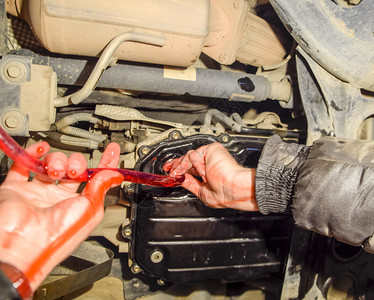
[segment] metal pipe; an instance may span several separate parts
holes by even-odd
[[[94,89],[103,71],[108,67],[112,60],[114,52],[116,51],[121,44],[127,41],[132,41],[151,44],[161,46],[165,45],[165,38],[146,34],[134,32],[127,32],[118,35],[113,39],[110,42],[105,48],[93,70],[82,89],[70,95],[55,99],[54,104],[55,107],[60,107],[67,106],[71,104],[78,104],[88,97]]]
[[[193,76],[189,78],[183,79],[172,78],[166,75],[165,67],[157,65],[137,65],[129,63],[125,64],[121,63],[107,69],[102,74],[96,86],[102,88],[124,89],[134,91],[180,95],[188,94],[192,96],[227,99],[234,101],[251,102],[258,102],[263,101],[269,98],[277,100],[288,101],[283,96],[291,93],[284,93],[277,94],[272,87],[273,83],[266,78],[262,76],[237,72],[231,72],[208,69],[204,69],[194,68],[190,70]],[[64,85],[75,85],[79,86],[84,85],[91,71],[95,61],[91,59],[86,60],[76,59],[58,58],[35,55],[33,61],[34,64],[40,64],[52,66],[57,75],[58,83]],[[287,88],[291,89],[291,85]]]

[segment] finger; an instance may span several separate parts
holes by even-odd
[[[189,174],[185,174],[185,179],[181,186],[183,187],[194,194],[196,196],[200,198],[201,188],[202,190],[203,184],[203,183],[193,176]]]
[[[45,161],[47,173],[49,177],[53,180],[59,180],[65,176],[67,168],[67,157],[64,153],[60,152],[54,152],[49,154],[48,154],[44,160]]]
[[[78,177],[84,173],[86,171],[87,167],[87,162],[84,156],[80,153],[72,153],[69,157],[67,161],[67,169],[66,174],[68,178],[74,179]],[[70,180],[66,181],[62,180],[59,184],[59,186],[64,188],[73,192],[76,192],[81,183],[79,182],[81,181],[74,181],[70,182]]]
[[[22,162],[15,162],[10,169],[6,178],[5,181],[27,181],[29,178],[29,172],[22,164]],[[47,142],[39,142],[41,143],[36,143],[29,146],[25,149],[26,153],[28,153],[30,156],[38,159],[45,155],[49,150],[50,148]]]
[[[74,153],[69,156],[67,163],[67,175],[68,177],[73,179],[79,177],[87,168],[87,162],[84,156],[80,153]]]
[[[206,195],[208,191],[208,195],[209,195],[209,187],[207,190],[207,185],[206,184],[201,182],[194,177],[188,174],[185,175],[185,180],[181,186],[185,188],[197,196],[203,203],[212,208],[225,208],[218,203],[214,200],[215,199]],[[213,201],[211,200],[209,199],[213,199]]]
[[[180,158],[174,158],[169,160],[164,164],[163,169],[165,172],[170,172],[172,169],[174,165],[175,167],[177,163],[178,164],[180,160]]]
[[[90,180],[88,182],[86,187],[82,193],[82,195],[88,198],[93,204],[96,208],[103,207],[103,203],[105,195],[110,188],[120,185],[124,179],[123,175],[115,171],[103,170],[98,173]]]
[[[117,168],[119,162],[120,148],[118,144],[116,143],[110,143],[106,148],[102,156],[102,157],[98,166],[100,168]]]
[[[205,156],[206,148],[202,148],[204,149],[199,149],[196,151],[191,153],[190,156],[190,160],[192,164],[193,167],[190,169],[194,169],[201,177],[205,183],[207,182],[206,177],[206,165]]]
[[[179,164],[174,169],[170,174],[171,176],[175,176],[184,174],[187,172],[202,177],[203,181],[206,182],[206,171],[205,154],[207,147],[208,146],[203,146],[196,150],[192,150],[188,151],[186,155],[182,158]]]
[[[192,163],[190,160],[190,154],[197,150],[190,150],[183,156],[177,159],[174,163],[171,169],[170,176],[175,176],[182,175],[187,172],[187,171],[193,167]]]

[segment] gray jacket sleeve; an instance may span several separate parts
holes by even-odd
[[[374,232],[374,141],[353,140],[327,137],[317,140],[311,147],[283,142],[278,136],[273,136],[268,141],[264,149],[256,171],[256,198],[260,211],[266,214],[273,212],[284,212],[290,206],[296,225],[314,231],[327,236],[332,236],[341,241],[357,246],[361,245],[369,252],[374,253],[374,241],[372,237]]]

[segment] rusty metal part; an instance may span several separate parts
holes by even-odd
[[[165,37],[166,43],[164,47],[156,47],[149,44],[127,43],[120,46],[114,56],[120,59],[142,62],[181,66],[191,66],[197,59],[203,46],[205,37],[208,33],[209,5],[209,0],[200,0],[182,1],[164,0],[156,1],[150,0],[140,1],[136,0],[122,1],[110,0],[102,2],[98,1],[93,2],[89,0],[73,1],[61,1],[57,0],[41,1],[22,0],[18,1],[18,5],[9,5],[9,10],[14,13],[20,12],[20,16],[28,22],[34,33],[43,46],[52,52],[90,56],[97,56],[108,43],[116,36],[124,32],[133,32],[154,35],[161,37]]]
[[[34,300],[49,300],[56,299],[85,287],[106,276],[110,273],[112,262],[114,255],[111,250],[89,244],[88,242],[84,242],[70,256],[53,270],[48,280],[37,289],[34,295]],[[56,280],[52,280],[55,276]]]
[[[236,55],[237,60],[243,63],[255,66],[272,66],[280,64],[287,55],[287,51],[282,42],[282,37],[273,26],[263,19],[255,15],[248,11],[246,15],[242,30],[240,41]]]
[[[285,0],[270,0],[271,3],[286,27],[299,45],[321,66],[344,82],[348,82],[358,88],[362,88],[370,91],[374,91],[374,38],[372,29],[374,25],[374,7],[372,1],[363,1],[358,5],[353,6],[349,8],[338,5],[332,1],[319,0],[311,1]]]
[[[304,107],[308,121],[308,139],[307,143],[310,144],[315,140],[324,135],[333,135],[339,137],[352,138],[354,139],[358,137],[360,127],[363,121],[374,114],[374,105],[373,98],[362,94],[360,89],[349,83],[344,82],[329,73],[318,64],[304,51],[299,48],[298,51],[297,62],[300,91]]]
[[[212,0],[210,11],[209,35],[206,37],[204,47],[202,52],[206,54],[215,60],[222,64],[232,64],[235,60],[241,34],[241,29],[247,12],[249,8],[249,2],[242,0],[235,0],[231,1],[219,0]]]

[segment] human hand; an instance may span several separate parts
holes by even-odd
[[[175,176],[185,174],[186,178],[182,186],[190,191],[203,201],[207,205],[214,208],[230,208],[247,211],[257,211],[258,209],[255,199],[255,169],[251,169],[245,168],[237,164],[237,163],[228,151],[219,143],[215,143],[200,147],[198,150],[189,150],[186,155],[168,162],[164,165],[164,171],[170,172],[169,176]],[[199,181],[195,176],[201,177],[203,182]]]
[[[102,220],[104,212],[103,200],[107,191],[112,187],[119,185],[124,179],[120,173],[107,170],[101,171],[90,180],[81,194],[76,193],[79,183],[75,182],[63,182],[56,185],[54,180],[60,180],[67,172],[70,177],[80,176],[85,170],[88,164],[82,154],[74,153],[68,159],[63,153],[55,152],[47,155],[44,159],[50,180],[46,181],[44,177],[36,176],[32,181],[28,181],[30,172],[15,162],[11,168],[4,182],[0,187],[0,260],[16,267],[25,275],[34,291],[55,266],[69,255],[89,234]],[[119,159],[119,146],[115,144],[109,144],[103,155],[99,167],[103,168],[117,167]],[[28,147],[26,151],[35,158],[42,158],[49,150],[49,146],[45,141]]]

